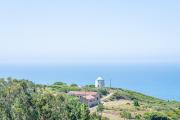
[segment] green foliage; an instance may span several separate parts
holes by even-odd
[[[134,102],[133,100],[134,106],[140,106],[138,100],[134,100]]]
[[[180,110],[175,110],[173,111],[167,111],[166,113],[168,116],[169,117],[173,119],[174,120],[178,120],[179,117],[180,119]]]
[[[97,108],[97,112],[103,112],[104,108],[104,106],[101,102],[100,104],[98,104]]]
[[[120,91],[118,91],[114,93],[113,94],[110,98],[110,100],[115,100],[124,99],[128,99],[126,100],[130,99],[127,95]]]
[[[120,115],[122,118],[131,119],[132,119],[132,116],[130,112],[124,110],[124,111],[121,112]]]
[[[95,85],[86,85],[86,87],[95,88]]]
[[[90,118],[89,110],[87,106],[83,104],[81,104],[77,98],[63,94],[56,94],[48,89],[46,86],[40,85],[36,85],[29,81],[25,80],[17,80],[10,78],[6,81],[4,79],[0,79],[0,120],[94,120]],[[66,84],[56,83],[56,85],[64,85]]]
[[[60,85],[58,86],[66,85],[66,83],[60,82],[56,82],[52,85]]]
[[[74,84],[69,85],[72,87],[78,87],[78,85],[73,83]]]
[[[104,106],[101,102],[100,105],[99,103],[96,109],[99,114],[100,112],[99,119],[102,120],[102,113],[104,110]]]
[[[180,119],[180,114],[178,112],[178,107],[180,104],[179,102],[175,101],[167,101],[152,97],[144,95],[143,94],[131,91],[122,89],[114,89],[115,93],[114,91],[113,95],[108,99],[112,101],[115,100],[124,99],[128,100],[132,100],[135,107],[138,106],[140,107],[135,108],[137,109],[135,110],[142,109],[149,111],[146,109],[151,109],[153,113],[153,111],[158,111],[164,114],[169,117],[169,118],[173,120],[177,120]],[[140,106],[138,105],[140,105],[139,103],[143,104]]]
[[[100,95],[104,95],[104,96],[108,94],[108,93],[107,89],[103,88],[99,89],[97,91]]]
[[[136,100],[146,102],[165,102],[165,101],[152,97],[139,93],[133,91],[121,89],[115,89],[116,91],[111,97],[110,99],[113,100],[125,99],[128,100]]]
[[[143,117],[147,120],[170,120],[167,116],[157,112],[154,112],[150,113],[145,113],[145,117]]]
[[[59,120],[100,120],[98,119],[105,120],[108,118],[102,117],[102,113],[105,108],[102,103],[98,105],[97,110],[100,115],[96,113],[96,116],[91,115],[87,105],[80,103],[76,97],[66,95],[62,92],[74,91],[83,90],[99,92],[102,95],[108,95],[108,88],[98,89],[93,86],[87,86],[83,88],[79,88],[76,84],[68,85],[61,82],[57,82],[50,86],[47,86],[39,84],[34,85],[31,81],[25,80],[20,80],[14,79],[9,77],[8,79],[0,78],[0,120]],[[149,109],[153,111],[159,111],[163,114],[157,113],[151,112],[153,113],[147,113],[143,116],[139,115],[133,115],[134,119],[156,120],[170,120],[168,119],[176,120],[180,119],[180,108],[179,110],[180,103],[176,101],[167,101],[148,96],[135,92],[127,90],[121,89],[117,89],[113,88],[114,92],[110,99],[110,100],[114,100],[125,99],[134,101],[134,106],[140,106],[138,107],[133,107],[133,108],[141,110]],[[130,112],[134,112],[127,109],[128,110],[122,110],[121,115],[122,116],[127,119],[131,119],[132,117]],[[138,105],[141,103],[141,106]]]
[[[60,82],[56,82],[56,83],[48,87],[50,88],[50,89],[56,92],[65,92],[66,93],[70,91],[77,91],[82,90],[75,84],[70,85],[70,86],[64,83]]]
[[[90,117],[91,120],[111,120],[109,118],[100,116],[95,112],[91,114]]]
[[[135,115],[135,120],[142,120],[142,116],[140,114],[136,114],[138,115]]]

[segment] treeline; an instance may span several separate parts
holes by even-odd
[[[82,87],[78,87],[78,85],[76,84],[71,84],[69,85],[65,83],[61,82],[55,82],[55,83],[47,87],[53,91],[57,92],[61,92],[66,93],[70,91],[92,91],[97,92],[102,96],[104,96],[108,94],[109,92],[108,93],[108,88],[103,88],[99,89],[101,88],[96,88],[95,85],[87,85]]]
[[[88,107],[84,104],[80,103],[77,98],[63,94],[56,94],[49,90],[45,86],[41,85],[36,85],[31,82],[32,81],[24,80],[18,80],[10,78],[6,79],[0,79],[0,120],[96,120],[99,118],[97,117],[91,116]]]

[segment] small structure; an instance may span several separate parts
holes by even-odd
[[[79,91],[71,91],[67,94],[72,95],[73,95],[79,98],[81,100],[79,101],[86,104],[90,107],[91,107],[95,106],[100,103],[100,96],[97,92],[93,92]]]
[[[100,88],[105,86],[105,83],[103,78],[102,77],[98,77],[95,81],[95,87]]]

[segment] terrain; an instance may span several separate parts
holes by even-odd
[[[94,85],[87,85],[83,87],[78,87],[76,84],[68,85],[64,83],[59,82],[48,87],[52,90],[60,92],[65,92],[73,90],[80,90],[85,91],[83,90],[90,91],[94,91],[99,92],[102,98],[101,99],[103,106],[102,116],[108,119],[113,120],[122,120],[126,119],[145,120],[169,120],[179,120],[180,118],[180,102],[176,101],[163,100],[161,99],[139,93],[134,91],[122,89],[120,88],[107,88],[109,87],[97,89]],[[91,114],[96,113],[97,111],[97,105],[96,107],[90,108]]]
[[[28,80],[19,80],[11,78],[2,78],[0,81],[0,120],[62,120],[180,120],[180,102],[176,101],[169,101],[160,99],[132,91],[119,88],[107,88],[109,87],[101,88],[97,88],[93,85],[88,85],[81,87],[75,84],[68,85],[68,84],[61,82],[57,82],[51,85],[47,85],[35,84]],[[101,96],[101,104],[92,108],[88,108],[85,104],[80,103],[76,97],[70,96],[66,94],[69,91],[94,91],[98,92]]]

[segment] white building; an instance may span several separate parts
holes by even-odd
[[[79,98],[81,100],[79,101],[86,104],[90,107],[92,107],[100,103],[100,95],[96,92],[82,91],[71,91],[67,94],[72,95],[73,95]]]
[[[95,87],[96,87],[100,88],[105,86],[105,83],[103,78],[102,77],[98,77],[95,81]]]

